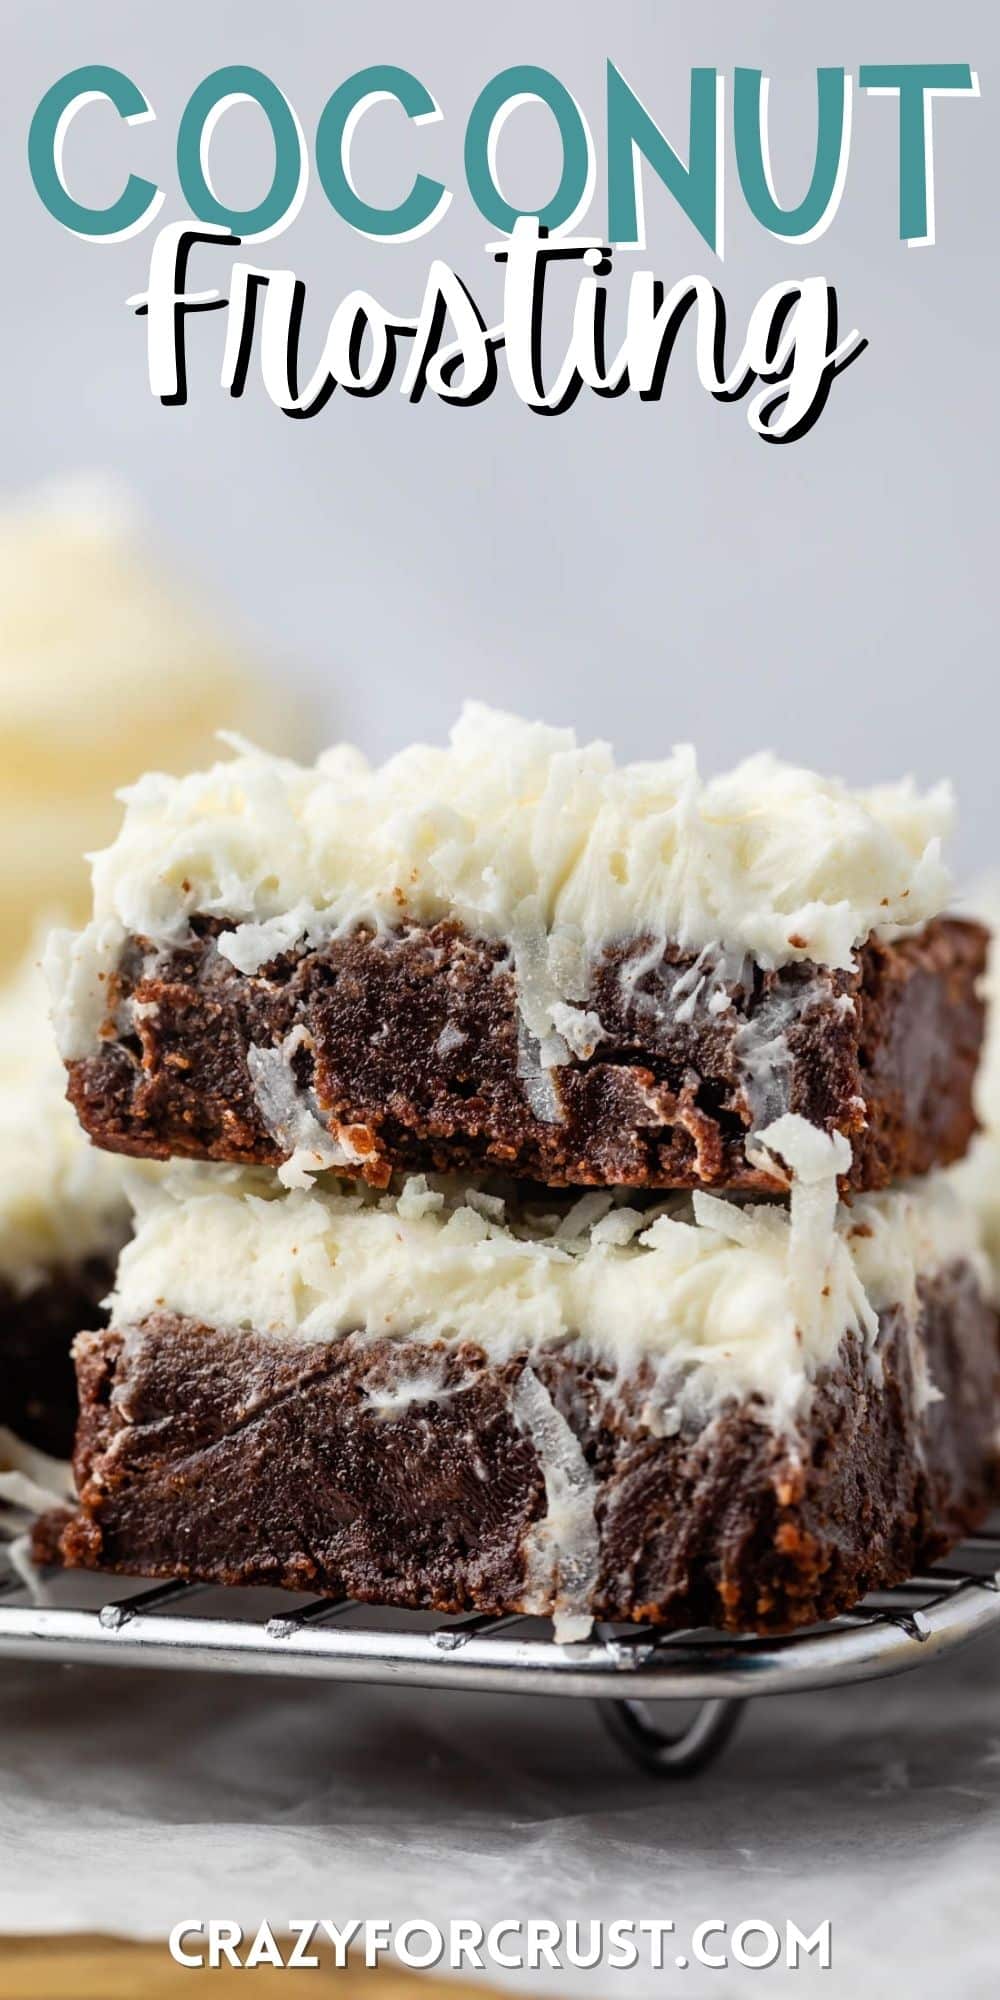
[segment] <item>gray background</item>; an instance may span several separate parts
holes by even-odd
[[[325,734],[349,733],[380,753],[415,735],[440,736],[466,693],[612,736],[623,752],[648,754],[689,737],[712,767],[760,745],[858,777],[953,774],[963,793],[965,862],[995,851],[996,361],[999,11],[986,0],[843,0],[834,11],[793,0],[618,0],[510,0],[497,10],[329,0],[179,0],[157,8],[127,0],[2,0],[5,89],[3,132],[3,482],[12,494],[51,473],[109,466],[140,494],[160,535],[230,606],[294,685],[320,698]],[[586,108],[603,162],[603,61],[610,54],[684,147],[689,65],[760,65],[772,76],[774,170],[787,199],[797,198],[811,163],[817,62],[967,60],[980,72],[982,101],[936,106],[938,246],[911,250],[897,241],[897,107],[858,95],[847,193],[830,233],[808,248],[776,244],[745,212],[728,148],[727,259],[722,267],[648,176],[648,263],[669,282],[698,269],[717,277],[738,328],[765,286],[808,271],[837,284],[843,324],[866,332],[871,348],[839,382],[819,426],[800,444],[776,450],[751,435],[743,406],[718,407],[697,386],[689,347],[682,343],[661,405],[585,400],[555,422],[531,415],[505,384],[475,412],[337,397],[313,423],[289,423],[255,387],[236,405],[217,389],[221,314],[194,326],[189,407],[164,411],[146,389],[144,331],[122,302],[143,285],[153,230],[121,246],[75,242],[41,208],[24,167],[25,129],[42,91],[71,65],[103,59],[132,73],[154,103],[159,122],[122,138],[112,117],[88,111],[68,156],[82,193],[109,200],[121,185],[124,157],[169,190],[161,220],[181,214],[173,155],[178,116],[195,83],[223,61],[244,60],[267,70],[292,99],[309,140],[328,92],[357,66],[384,59],[412,67],[440,100],[446,119],[415,135],[389,111],[373,119],[356,157],[372,198],[397,199],[420,161],[457,191],[443,224],[411,246],[384,247],[357,238],[331,212],[314,177],[299,221],[255,254],[305,277],[317,345],[332,307],[356,284],[412,310],[432,255],[447,258],[488,304],[497,297],[485,226],[464,190],[460,157],[465,116],[494,70],[523,59],[552,67]],[[249,111],[222,129],[214,159],[224,194],[256,199],[270,171]],[[519,112],[517,193],[554,185],[555,156],[544,112]],[[600,164],[593,228],[605,215]]]

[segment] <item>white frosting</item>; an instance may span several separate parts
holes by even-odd
[[[960,1199],[967,1204],[977,1217],[982,1241],[992,1269],[994,1295],[1000,1302],[1000,1129],[985,1130],[975,1137],[965,1158],[949,1172],[949,1177]]]
[[[121,496],[100,481],[50,489],[0,519],[0,850],[11,859],[0,884],[0,964],[26,947],[39,909],[57,908],[82,917],[86,909],[87,875],[82,855],[111,838],[118,821],[113,789],[135,778],[154,758],[167,769],[182,770],[212,754],[214,733],[224,725],[264,735],[283,748],[298,747],[302,737],[288,727],[292,710],[255,680],[234,627],[175,580],[152,535]]]
[[[947,786],[920,795],[909,781],[860,792],[760,754],[725,775],[702,779],[692,749],[680,748],[664,761],[617,766],[607,744],[578,745],[572,731],[522,721],[470,703],[443,748],[415,745],[375,769],[353,748],[339,745],[308,769],[235,742],[233,759],[179,780],[150,774],[124,794],[127,812],[118,839],[94,862],[94,922],[78,950],[77,992],[88,990],[95,953],[130,931],[164,944],[182,937],[194,912],[223,914],[238,924],[220,947],[239,969],[251,973],[285,947],[364,922],[383,928],[454,915],[474,934],[511,942],[529,1045],[524,1064],[544,1084],[551,1064],[599,1045],[601,1021],[580,1007],[587,956],[607,942],[647,935],[740,962],[748,953],[768,968],[807,958],[843,968],[873,928],[890,937],[923,922],[943,907],[950,885],[940,849],[953,815]],[[93,1038],[87,1006],[69,1000],[63,1010],[65,1052],[82,1054]],[[705,1004],[720,1004],[709,982]]]
[[[972,914],[987,926],[990,936],[986,973],[979,990],[986,1004],[986,1018],[983,1051],[976,1082],[975,1105],[978,1117],[985,1131],[994,1133],[1000,1140],[1000,875],[993,874],[980,881],[966,899]]]
[[[991,930],[991,942],[982,990],[986,1003],[986,1026],[982,1057],[976,1081],[975,1108],[982,1127],[965,1157],[949,1175],[964,1200],[971,1204],[979,1219],[984,1243],[993,1268],[995,1291],[1000,1298],[1000,877],[994,874],[977,883],[966,899],[971,911]]]
[[[0,993],[0,1278],[23,1296],[58,1272],[94,1255],[113,1257],[128,1231],[129,1209],[123,1190],[123,1162],[88,1145],[65,1098],[66,1079],[49,1022],[44,981],[30,958]]]
[[[759,1394],[780,1423],[800,1409],[818,1369],[833,1358],[847,1329],[873,1340],[879,1310],[899,1304],[915,1322],[917,1278],[960,1259],[982,1270],[975,1220],[942,1178],[841,1206],[805,1300],[794,1213],[783,1203],[739,1203],[696,1193],[641,1212],[611,1194],[588,1193],[570,1207],[547,1194],[532,1208],[417,1176],[394,1197],[338,1182],[283,1194],[270,1175],[180,1165],[138,1191],[137,1232],[122,1254],[111,1312],[116,1325],[127,1328],[164,1309],[207,1325],[251,1329],[277,1341],[333,1340],[346,1334],[479,1345],[494,1359],[575,1341],[623,1377],[653,1362],[648,1421],[654,1430],[673,1430],[686,1413],[703,1416],[729,1395]],[[564,1465],[564,1505],[581,1499]],[[792,1209],[810,1189],[794,1187]]]

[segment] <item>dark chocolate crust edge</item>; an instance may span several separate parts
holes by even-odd
[[[96,1257],[78,1266],[53,1272],[44,1283],[23,1294],[0,1282],[0,1423],[31,1446],[61,1460],[72,1454],[77,1414],[77,1388],[71,1350],[75,1335],[82,1329],[95,1329],[105,1321],[100,1305],[113,1286],[114,1263]]]
[[[385,1186],[393,1170],[498,1170],[544,1183],[779,1190],[783,1180],[747,1157],[747,1136],[786,1110],[849,1139],[854,1153],[846,1187],[875,1189],[961,1158],[975,1128],[972,1089],[984,1021],[976,986],[985,961],[986,934],[976,924],[943,918],[890,945],[870,938],[850,972],[797,963],[768,974],[750,965],[724,987],[729,1005],[713,1013],[693,955],[670,949],[650,966],[647,940],[609,949],[591,971],[585,1005],[605,1029],[592,1051],[550,1071],[558,1116],[526,1079],[515,982],[504,946],[473,939],[453,922],[377,936],[365,929],[287,954],[253,975],[241,975],[217,949],[220,922],[197,918],[188,944],[158,955],[141,939],[130,940],[109,991],[106,1037],[97,1054],[70,1063],[69,1094],[85,1129],[100,1146],[128,1153],[278,1165],[288,1153],[264,1120],[247,1060],[251,1047],[271,1050],[295,1033],[292,1075],[331,1135],[348,1140],[352,1171]],[[747,1094],[747,1041],[757,1050],[758,1084],[753,1104]]]
[[[834,1615],[945,1552],[986,1513],[996,1479],[997,1321],[969,1268],[959,1264],[924,1285],[919,1330],[896,1307],[882,1317],[874,1367],[856,1336],[845,1337],[837,1363],[822,1375],[798,1435],[773,1430],[754,1401],[726,1406],[700,1430],[656,1436],[639,1421],[643,1384],[612,1392],[605,1372],[569,1347],[493,1363],[478,1349],[359,1339],[301,1345],[204,1327],[163,1313],[134,1329],[82,1335],[75,1347],[82,1409],[76,1458],[79,1511],[39,1530],[38,1553],[71,1566],[234,1584],[266,1584],[440,1612],[545,1610],[560,1600],[558,1576],[540,1596],[530,1553],[546,1509],[544,1467],[517,1414],[517,1382],[528,1364],[581,1446],[593,1483],[596,1560],[587,1608],[598,1618],[776,1633]],[[923,1407],[916,1345],[941,1396]],[[416,1377],[424,1384],[410,1401],[404,1387]]]

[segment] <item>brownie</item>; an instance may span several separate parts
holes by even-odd
[[[46,1281],[23,1296],[0,1281],[0,1423],[28,1444],[56,1458],[68,1459],[72,1452],[77,1413],[77,1389],[71,1351],[74,1336],[82,1329],[95,1329],[103,1323],[101,1304],[112,1288],[114,1263],[95,1257],[74,1269],[50,1273]]]
[[[757,1398],[732,1399],[700,1423],[660,1436],[645,1422],[643,1368],[623,1385],[575,1344],[492,1360],[480,1348],[348,1335],[331,1341],[288,1341],[198,1324],[164,1311],[129,1329],[83,1333],[75,1347],[82,1410],[75,1463],[79,1511],[40,1530],[38,1552],[72,1566],[234,1584],[265,1584],[442,1612],[574,1609],[606,1620],[651,1620],[666,1627],[716,1626],[731,1631],[778,1632],[843,1612],[874,1587],[890,1585],[944,1552],[986,1513],[996,1472],[997,1320],[969,1266],[959,1262],[922,1281],[918,1325],[898,1306],[881,1315],[875,1358],[852,1332],[817,1381],[807,1413],[789,1428],[776,1427]],[[584,1480],[588,1528],[547,1576],[538,1574],[539,1529],[547,1516],[545,1444],[524,1416],[525,1389],[568,1426]],[[574,1511],[572,1475],[556,1514]],[[926,1398],[923,1364],[940,1396]]]
[[[509,952],[446,922],[381,935],[365,929],[286,953],[255,975],[242,975],[218,949],[219,921],[196,919],[189,941],[163,953],[133,938],[112,981],[104,1037],[96,1053],[69,1063],[69,1093],[87,1133],[104,1148],[158,1158],[178,1155],[278,1166],[293,1148],[261,1110],[249,1052],[287,1047],[290,1083],[326,1132],[347,1144],[347,1169],[383,1187],[394,1169],[474,1171],[494,1167],[545,1183],[774,1191],[786,1185],[747,1140],[785,1110],[850,1139],[853,1161],[843,1186],[874,1190],[962,1157],[975,1127],[971,1093],[984,1025],[977,984],[985,962],[986,932],[975,923],[942,917],[890,944],[871,936],[848,971],[795,962],[773,972],[745,963],[738,979],[704,979],[705,960],[670,947],[651,964],[648,939],[607,949],[591,969],[583,1008],[597,1015],[603,1032],[591,1050],[543,1072],[525,1039]]]

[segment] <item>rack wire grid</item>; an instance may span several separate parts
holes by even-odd
[[[474,1691],[592,1698],[619,1745],[646,1771],[666,1778],[690,1774],[705,1766],[728,1739],[748,1698],[833,1687],[903,1672],[954,1649],[1000,1623],[1000,1515],[940,1564],[872,1597],[838,1620],[781,1637],[732,1637],[712,1632],[665,1632],[649,1626],[597,1626],[589,1640],[559,1644],[546,1623],[521,1614],[449,1618],[377,1609],[350,1601],[286,1599],[271,1615],[260,1615],[265,1593],[177,1581],[150,1586],[122,1578],[119,1592],[107,1600],[107,1579],[53,1571],[30,1575],[0,1548],[0,1658],[47,1659],[67,1664],[135,1666],[317,1678]],[[673,1729],[652,1718],[647,1704],[696,1703],[694,1716]]]

